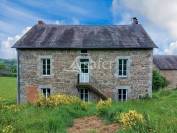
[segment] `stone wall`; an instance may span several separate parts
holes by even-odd
[[[145,50],[88,50],[88,54],[92,61],[90,65],[92,69],[90,71],[91,79],[92,77],[102,86],[101,91],[106,95],[115,99],[117,99],[117,90],[121,87],[128,88],[128,98],[133,99],[137,98],[142,95],[143,96],[147,94],[151,96],[152,88],[152,50]],[[20,102],[26,102],[26,89],[30,85],[37,86],[39,93],[41,92],[40,87],[44,87],[46,86],[51,88],[52,94],[57,93],[64,93],[78,96],[78,89],[76,88],[78,72],[76,71],[70,71],[73,66],[77,69],[75,60],[80,54],[80,50],[18,50],[19,60],[19,66],[20,72],[19,70],[20,86]],[[117,58],[121,56],[122,57],[124,56],[129,58],[130,62],[129,70],[129,74],[128,78],[123,79],[117,78]],[[41,57],[47,57],[51,58],[52,64],[52,72],[51,76],[41,76]],[[93,67],[95,65],[95,61],[97,67]],[[111,67],[109,66],[111,61]]]
[[[169,83],[167,87],[168,89],[172,89],[177,88],[177,70],[160,70],[161,74],[167,79]]]

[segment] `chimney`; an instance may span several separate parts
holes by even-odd
[[[138,19],[135,17],[133,17],[132,20],[132,24],[138,24]]]
[[[42,25],[41,26],[45,24],[42,20],[39,20],[38,23],[38,25]]]

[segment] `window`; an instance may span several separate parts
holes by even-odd
[[[48,98],[50,95],[50,88],[41,88],[43,96],[46,98]]]
[[[118,100],[121,101],[126,101],[127,99],[127,89],[118,89]]]
[[[119,66],[118,71],[119,69],[118,73],[119,77],[127,77],[127,69],[128,59],[119,59]]]
[[[80,92],[80,96],[81,100],[85,101],[89,101],[89,93],[88,89],[81,89]]]
[[[49,58],[45,58],[47,59],[42,59],[42,74],[45,75],[50,75],[51,73],[51,62]]]
[[[86,54],[87,52],[87,50],[86,49],[82,49],[81,51],[81,55],[82,53]]]
[[[80,63],[81,67],[80,65],[81,69],[81,73],[88,73],[88,69],[90,69],[88,67],[89,63],[89,59],[80,59]]]

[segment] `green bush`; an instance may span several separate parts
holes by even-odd
[[[161,75],[159,71],[155,70],[153,70],[153,79],[152,83],[153,81],[152,85],[152,89],[154,90],[158,90],[167,86],[168,84],[168,82],[165,77]]]

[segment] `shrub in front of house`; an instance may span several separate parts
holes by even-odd
[[[85,102],[80,100],[78,97],[74,96],[67,95],[63,94],[56,94],[58,95],[53,95],[47,98],[43,97],[40,97],[38,101],[37,99],[36,105],[40,107],[53,107],[63,105],[69,105],[71,104],[75,105],[79,105],[82,109],[86,110],[87,108],[87,104],[89,104]]]
[[[154,123],[150,120],[149,115],[146,113],[141,114],[134,110],[130,110],[129,112],[125,113],[121,113],[121,115],[117,115],[117,122],[122,124],[122,128],[123,127],[120,131],[119,129],[119,133],[133,133],[138,131],[140,133],[157,133],[157,131],[156,131]]]
[[[105,101],[101,100],[99,101],[96,106],[97,111],[99,115],[104,115],[107,111],[108,113],[108,109],[112,106],[112,101],[110,97],[108,100],[103,100]]]
[[[119,114],[121,115],[116,117],[118,118],[117,121],[121,123],[124,128],[131,128],[135,126],[139,123],[143,123],[144,122],[144,118],[143,115],[134,110],[129,110],[129,112]]]
[[[153,70],[153,74],[152,87],[153,90],[158,90],[167,86],[168,84],[168,82],[164,76],[162,75],[161,74],[159,71],[155,70]]]

